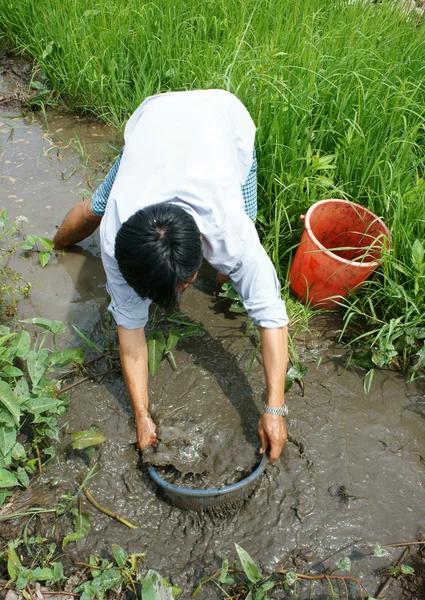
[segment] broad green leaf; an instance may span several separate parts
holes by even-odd
[[[297,574],[293,572],[287,572],[285,575],[285,582],[288,586],[292,587],[297,580]]]
[[[53,241],[52,240],[45,237],[40,237],[38,238],[40,242],[45,249],[50,252],[53,249],[54,245]]]
[[[0,378],[14,378],[23,376],[23,374],[22,370],[16,367],[12,366],[8,366],[6,367],[0,371]]]
[[[21,413],[20,407],[11,389],[7,383],[3,381],[0,381],[0,405],[7,409],[13,417],[16,424],[19,426],[19,420]]]
[[[269,596],[266,596],[267,592],[275,587],[275,583],[272,581],[266,581],[261,585],[257,591],[255,598],[255,600],[262,600],[268,597]]]
[[[241,314],[246,312],[246,310],[242,303],[238,301],[233,301],[235,302],[232,302],[229,308],[229,311],[235,313]]]
[[[9,412],[2,408],[0,408],[0,427],[4,426],[9,427],[14,427],[15,423],[15,422],[12,416]]]
[[[12,457],[10,453],[10,451],[8,454],[3,457],[1,457],[1,466],[0,468],[6,468],[10,466],[12,461]]]
[[[128,555],[127,553],[122,547],[117,544],[112,544],[112,552],[116,562],[119,567],[125,567],[127,561]]]
[[[389,554],[390,553],[386,550],[382,548],[381,544],[378,543],[378,541],[375,545],[375,547],[373,555],[379,557],[388,556]]]
[[[115,588],[119,585],[124,581],[127,581],[127,577],[118,569],[112,569],[103,571],[100,577],[95,579],[94,581],[97,586],[104,591],[110,590]]]
[[[104,350],[89,339],[73,324],[72,325],[73,329],[75,330],[77,334],[87,345],[101,354],[103,354]]]
[[[242,302],[241,298],[240,296],[236,290],[235,290],[230,282],[225,282],[222,286],[222,291],[219,292],[219,297],[227,298],[227,299],[239,301],[241,304]]]
[[[1,490],[3,491],[0,491],[0,506],[2,506],[7,498],[13,496],[13,493],[9,491],[5,490]]]
[[[30,350],[27,361],[28,372],[30,376],[33,386],[36,387],[43,376],[47,368],[47,361],[49,353],[46,349],[43,349],[38,351]]]
[[[93,567],[91,570],[91,574],[93,578],[93,579],[101,575],[102,571],[96,568],[98,566],[98,562],[97,557],[91,554],[89,558],[89,564]]]
[[[30,481],[27,473],[22,467],[18,467],[16,474],[17,477],[19,481],[25,488],[29,488]]]
[[[21,404],[30,397],[30,393],[28,384],[25,378],[23,377],[19,379],[13,391],[16,399],[17,399],[18,403]]]
[[[62,350],[51,353],[48,358],[48,363],[50,367],[61,367],[69,365],[71,363],[76,363],[81,364],[84,360],[84,352],[82,347],[72,349]]]
[[[337,568],[342,571],[346,571],[350,572],[351,570],[352,565],[351,560],[349,557],[344,557],[337,562]]]
[[[157,572],[151,569],[146,575],[143,581],[142,588],[142,596],[143,600],[173,600],[172,589],[165,586],[163,579]]]
[[[155,374],[162,359],[164,351],[166,345],[164,336],[162,332],[153,332],[147,335],[148,354],[149,370],[152,376]]]
[[[70,543],[86,537],[90,529],[90,523],[88,515],[84,513],[79,513],[77,521],[74,524],[75,531],[65,537],[62,543],[62,547],[63,549]]]
[[[262,579],[262,575],[255,563],[248,553],[241,547],[237,544],[235,544],[236,550],[238,554],[243,569],[247,577],[252,583],[256,583]]]
[[[0,347],[0,363],[5,363],[11,365],[13,364],[13,352],[10,348],[6,347]]]
[[[9,575],[12,581],[16,580],[18,573],[24,570],[24,568],[21,563],[19,558],[13,546],[13,542],[9,542],[7,549],[8,564],[7,565]]]
[[[101,433],[92,429],[90,429],[72,433],[70,435],[72,442],[70,445],[74,450],[79,450],[84,449],[88,447],[101,444],[107,441],[107,437]]]
[[[34,247],[34,245],[25,242],[21,242],[19,245],[20,248],[27,251],[28,250],[32,250]]]
[[[408,565],[403,565],[405,564],[401,565],[401,569],[402,573],[406,575],[410,574],[414,574],[415,571],[414,568]]]
[[[173,329],[175,328],[171,328],[168,335],[167,342],[164,352],[166,354],[173,350],[177,344],[179,340],[179,334]]]
[[[32,245],[32,247],[33,247],[37,245],[37,240],[38,240],[37,236],[31,235],[33,234],[28,234],[26,240],[28,243]]]
[[[220,575],[218,580],[220,583],[224,583],[228,575],[229,562],[227,557],[224,557],[221,569]]]
[[[21,569],[23,570],[18,573],[18,577],[17,577],[15,586],[17,590],[21,590],[25,588],[29,580],[30,572],[26,569]]]
[[[295,381],[299,383],[303,388],[303,379],[307,372],[307,367],[305,367],[300,363],[298,362],[293,364],[288,371],[286,375],[285,382],[285,392],[289,391]]]
[[[39,260],[41,267],[43,267],[49,262],[51,255],[49,252],[41,251],[39,253]]]
[[[53,572],[52,583],[56,583],[61,580],[65,578],[63,570],[63,565],[60,561],[56,563],[50,563],[55,566],[53,566]]]
[[[24,319],[19,322],[21,322],[30,324],[38,326],[55,334],[60,334],[66,332],[66,324],[61,321],[48,319],[41,317],[36,317],[34,318]]]
[[[25,404],[28,409],[31,413],[44,413],[55,409],[62,404],[62,400],[50,397],[35,397],[27,400]]]
[[[37,581],[49,581],[53,579],[53,570],[50,568],[42,568],[38,567],[31,571],[31,575],[32,575],[31,579]]]
[[[15,427],[0,427],[0,455],[4,456],[8,454],[8,453],[12,448],[16,442],[17,431]]]
[[[17,442],[13,447],[10,452],[11,456],[14,460],[22,460],[26,458],[26,453],[25,449],[21,443]]]
[[[9,471],[5,469],[0,469],[0,488],[4,488],[13,487],[19,485],[19,481],[17,479],[14,474],[13,474]]]
[[[418,351],[415,356],[419,357],[416,363],[412,368],[410,371],[415,372],[422,368],[425,364],[425,342],[423,345]]]
[[[14,341],[14,347],[17,347],[17,350],[15,356],[23,360],[26,360],[31,346],[31,337],[28,331],[22,328]]]
[[[9,340],[17,335],[16,333],[9,333],[0,337],[0,346],[2,346]]]
[[[77,542],[78,540],[82,540],[87,535],[82,531],[72,531],[74,532],[70,533],[63,538],[62,543],[62,550],[64,550],[67,546],[69,544],[72,542]]]

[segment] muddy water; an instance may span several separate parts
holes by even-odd
[[[337,560],[348,555],[353,560],[353,575],[360,577],[373,596],[379,577],[375,571],[389,560],[370,556],[376,542],[387,543],[414,539],[425,526],[424,501],[425,465],[425,418],[421,400],[424,390],[387,371],[376,373],[369,396],[364,396],[361,370],[345,370],[346,358],[333,333],[336,325],[330,317],[315,320],[313,333],[298,343],[303,362],[308,368],[304,398],[296,387],[288,394],[290,438],[279,461],[268,468],[247,505],[226,519],[214,520],[175,508],[160,499],[135,450],[135,430],[124,384],[119,374],[73,388],[68,430],[77,431],[95,423],[107,434],[108,442],[96,450],[97,474],[89,485],[96,499],[141,527],[132,531],[85,505],[92,529],[82,549],[69,548],[70,557],[85,558],[89,552],[108,552],[112,543],[119,543],[132,552],[146,552],[145,568],[155,568],[184,589],[182,597],[187,599],[200,577],[215,570],[224,555],[235,557],[234,543],[240,544],[267,570],[286,568],[308,571],[334,567]],[[256,426],[264,397],[264,380],[261,364],[257,359],[250,374],[246,371],[253,351],[252,340],[245,335],[245,317],[231,315],[212,298],[213,274],[207,266],[195,286],[185,293],[181,308],[205,325],[205,337],[184,341],[175,352],[177,371],[164,361],[150,382],[150,401],[155,417],[165,428],[178,428],[177,437],[192,448],[206,441],[211,449],[209,468],[222,475],[244,463],[257,446]],[[86,153],[100,166],[104,157],[100,147],[112,143],[119,146],[119,137],[97,122],[68,115],[48,114],[47,119],[2,111],[0,115],[0,202],[15,216],[21,214],[30,218],[25,231],[51,237],[66,211],[79,200],[78,191],[96,185],[103,176],[100,169],[86,167]],[[90,335],[102,335],[105,329],[105,291],[97,234],[72,251],[58,257],[44,270],[32,259],[12,263],[33,285],[30,299],[19,304],[21,317],[40,315],[70,321]],[[31,497],[44,505],[54,505],[62,492],[77,490],[76,474],[88,466],[81,455],[60,453],[60,465],[52,464],[32,487]],[[198,598],[220,598],[214,588],[204,588]],[[387,594],[388,598],[400,598],[401,592],[396,585]],[[76,149],[77,140],[87,148],[83,156]],[[70,332],[66,342],[78,343]],[[69,441],[64,434],[62,447]]]

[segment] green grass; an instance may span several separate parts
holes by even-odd
[[[346,315],[350,323],[364,322],[375,331],[367,343],[376,345],[385,341],[392,319],[398,319],[397,327],[404,329],[425,322],[425,274],[422,264],[412,262],[413,248],[425,240],[425,185],[423,177],[425,153],[425,36],[424,25],[397,8],[392,1],[382,3],[311,0],[276,2],[272,0],[192,0],[154,3],[129,0],[0,0],[0,30],[14,47],[34,57],[50,81],[55,92],[73,109],[88,111],[120,127],[145,96],[169,90],[222,87],[238,95],[250,111],[258,127],[257,150],[259,160],[260,218],[266,248],[284,282],[294,247],[301,234],[299,215],[320,198],[339,197],[357,201],[384,218],[392,233],[392,250],[379,273],[351,303]],[[403,367],[423,343],[417,335],[411,349],[400,350],[399,365]]]

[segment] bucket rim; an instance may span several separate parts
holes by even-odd
[[[311,214],[313,213],[314,209],[320,205],[331,202],[340,204],[349,205],[357,208],[373,217],[384,229],[388,240],[390,240],[391,236],[389,231],[383,220],[374,213],[360,204],[341,199],[329,198],[314,203],[308,210],[305,216],[304,225],[305,225],[305,229],[310,235],[313,240],[321,250],[323,250],[326,254],[330,255],[343,265],[349,264],[350,266],[358,268],[375,268],[380,265],[380,261],[378,260],[358,262],[342,258],[324,246],[315,236],[310,225]]]

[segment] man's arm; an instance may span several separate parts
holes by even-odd
[[[267,405],[271,407],[279,408],[284,405],[285,401],[284,396],[287,365],[288,350],[287,335],[287,325],[286,327],[273,329],[260,328],[261,349],[267,388]],[[285,418],[286,417],[264,413],[260,419],[258,426],[258,431],[261,443],[261,453],[265,452],[270,446],[270,460],[274,461],[278,459],[282,451],[283,446],[287,438],[287,432]]]
[[[121,363],[125,381],[130,398],[136,422],[137,444],[140,449],[144,450],[149,446],[156,443],[156,427],[149,415],[148,406],[148,357],[146,340],[143,328],[128,330],[118,325],[118,331]]]
[[[100,224],[102,217],[95,214],[91,208],[91,198],[74,206],[68,213],[53,239],[55,250],[61,250],[69,247],[83,240],[89,236],[97,229]]]

